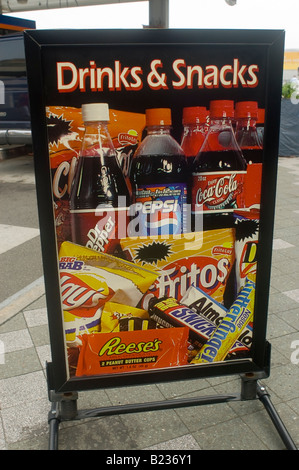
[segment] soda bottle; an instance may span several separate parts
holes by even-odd
[[[82,116],[85,127],[85,131],[70,196],[70,205],[72,236],[73,242],[98,251],[112,253],[117,246],[120,236],[125,236],[127,221],[126,207],[130,205],[130,194],[123,174],[118,162],[108,129],[109,115],[109,109],[107,103],[91,103],[82,106]]]
[[[258,116],[256,126],[259,139],[259,144],[260,142],[261,147],[263,147],[264,129],[265,111],[266,110],[262,108],[258,108]]]
[[[143,236],[184,233],[187,229],[187,167],[185,155],[181,147],[170,134],[172,122],[170,108],[155,108],[146,110],[146,126],[147,134],[137,149],[131,169],[131,176],[134,198],[131,214],[134,218],[130,223],[132,230],[131,235]]]
[[[254,101],[244,101],[236,103],[235,107],[236,133],[236,139],[242,151],[244,157],[247,163],[261,163],[263,152],[259,139],[256,126],[258,115],[258,103]]]
[[[193,162],[201,147],[205,139],[207,131],[208,121],[208,112],[206,107],[196,106],[198,107],[187,107],[183,108],[183,116],[182,121],[184,129],[183,130],[183,134],[181,142],[181,146],[185,154],[188,166],[191,169]]]
[[[254,101],[244,101],[236,103],[235,107],[236,127],[236,139],[248,164],[247,171],[245,189],[245,204],[247,208],[249,208],[260,204],[262,168],[263,149],[261,145],[257,130],[258,108],[258,103]]]
[[[234,102],[230,100],[214,100],[210,102],[210,125],[208,133],[204,143],[194,161],[192,169],[192,191],[191,200],[193,219],[196,231],[197,220],[204,216],[204,228],[213,228],[213,220],[217,226],[222,223],[221,216],[233,212],[234,208],[244,207],[244,196],[243,192],[244,180],[247,164],[236,141],[232,125],[232,120],[234,112]],[[228,223],[226,216],[223,223]],[[217,213],[218,219],[214,217]]]

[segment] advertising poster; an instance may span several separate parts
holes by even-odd
[[[262,200],[266,169],[277,159],[275,141],[270,156],[265,147],[265,117],[269,103],[269,46],[235,38],[231,42],[223,32],[223,40],[204,41],[202,32],[188,32],[188,42],[182,32],[170,32],[142,31],[126,40],[125,32],[108,32],[107,40],[92,33],[79,32],[77,37],[65,35],[53,45],[53,35],[48,37],[41,48],[42,98],[39,105],[42,156],[49,170],[56,260],[58,269],[60,309],[53,314],[62,334],[68,379],[77,379],[160,371],[198,369],[202,367],[250,362],[257,324],[264,325],[265,311],[257,310],[260,230],[263,215],[269,209]],[[272,94],[275,107],[281,98]],[[267,294],[267,278],[262,289]]]

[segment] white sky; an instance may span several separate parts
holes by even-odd
[[[286,32],[285,49],[299,49],[299,0],[238,0],[235,6],[226,5],[225,0],[169,0],[169,28],[187,28],[264,29],[284,29]],[[9,15],[13,16],[35,20],[37,29],[102,28],[141,28],[149,23],[148,2],[141,1],[131,3],[69,8],[65,9],[19,12]]]

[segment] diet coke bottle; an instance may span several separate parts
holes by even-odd
[[[215,100],[210,102],[210,125],[208,133],[204,143],[193,164],[192,173],[192,213],[196,224],[196,218],[200,215],[204,217],[203,223],[205,228],[213,228],[213,222],[217,228],[219,223],[227,223],[226,215],[233,212],[237,208],[244,207],[244,181],[247,165],[239,146],[236,141],[232,125],[232,120],[234,113],[234,102],[229,100]]]
[[[82,116],[85,127],[85,131],[70,196],[70,205],[72,238],[73,242],[98,251],[112,253],[118,246],[118,239],[126,235],[127,219],[127,208],[130,204],[130,194],[117,158],[107,126],[109,121],[109,109],[107,103],[91,103],[82,106]]]

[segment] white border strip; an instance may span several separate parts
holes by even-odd
[[[0,304],[0,325],[4,323],[40,297],[45,293],[44,278],[43,276],[38,279],[19,291],[8,298]]]

